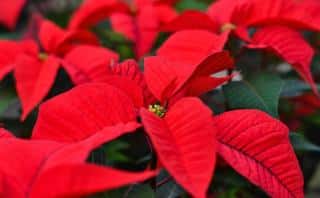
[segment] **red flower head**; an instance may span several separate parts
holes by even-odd
[[[0,14],[1,12],[0,19],[0,24],[2,24],[11,29],[11,30],[15,28],[18,18],[20,15],[20,13],[26,1],[27,0],[1,0],[0,3]]]
[[[106,84],[88,84],[80,86],[41,105],[38,119],[33,134],[33,139],[51,139],[63,142],[76,142],[100,132],[105,127],[118,122],[123,123],[135,120],[140,116],[145,131],[149,136],[157,154],[160,163],[180,185],[194,197],[204,198],[212,177],[216,159],[216,153],[220,154],[234,169],[274,197],[302,197],[303,179],[296,159],[288,138],[288,129],[280,122],[261,112],[252,110],[241,110],[228,112],[218,116],[212,117],[212,111],[197,98],[189,96],[197,96],[213,88],[231,78],[230,76],[219,78],[211,77],[212,73],[225,69],[232,68],[233,62],[227,52],[219,52],[225,40],[224,36],[219,37],[207,31],[182,31],[172,36],[158,51],[157,56],[145,58],[145,71],[144,75],[139,71],[138,66],[134,61],[127,61],[109,68],[105,77],[98,75],[102,68],[100,58],[91,59],[87,57],[83,60],[96,60],[94,70],[88,70],[85,64],[75,61],[77,68],[82,68],[81,73]],[[80,49],[75,49],[73,57],[78,53],[83,53]],[[70,138],[69,134],[78,133],[77,138]],[[204,51],[196,50],[196,45],[201,45]],[[177,42],[188,39],[194,42]],[[173,50],[177,56],[172,56]],[[151,92],[155,97],[149,97]],[[105,89],[114,91],[106,92]],[[192,35],[202,35],[196,37]]]
[[[310,84],[314,92],[318,94],[310,69],[310,65],[314,51],[297,30],[303,30],[320,31],[320,19],[319,10],[320,6],[319,2],[313,1],[273,0],[218,0],[209,7],[207,14],[195,11],[187,11],[174,19],[163,27],[163,30],[170,31],[175,31],[185,29],[205,29],[217,33],[224,33],[226,34],[233,33],[241,39],[248,43],[247,47],[258,49],[266,49],[273,52],[292,65],[292,66],[306,82]],[[256,32],[250,37],[248,30],[250,28],[256,28]]]
[[[233,62],[226,52],[215,53],[201,62],[206,53],[221,50],[225,40],[225,36],[215,37],[206,31],[186,31],[175,33],[158,51],[159,57],[148,58],[145,63],[146,74],[146,81],[151,91],[162,104],[169,101],[169,105],[166,110],[158,106],[151,106],[148,113],[146,109],[141,110],[142,122],[156,149],[161,163],[182,186],[195,197],[205,197],[206,189],[210,181],[209,176],[213,168],[212,163],[216,161],[208,153],[215,152],[215,146],[218,153],[238,172],[263,189],[270,195],[276,197],[301,197],[303,193],[303,178],[288,137],[288,129],[280,122],[261,112],[249,110],[241,110],[228,112],[213,118],[213,127],[208,125],[210,113],[202,103],[194,98],[180,98],[184,96],[192,95],[196,96],[209,90],[222,83],[231,77],[218,79],[212,78],[209,74],[225,69],[232,68]],[[281,164],[277,158],[277,149],[287,151],[281,158]],[[291,166],[291,172],[287,174],[282,171]],[[216,141],[209,140],[212,135],[216,137]],[[269,180],[268,184],[274,184],[268,187],[264,180]],[[203,159],[193,165],[196,159]],[[202,174],[196,175],[200,169]],[[182,63],[185,67],[178,67]],[[289,178],[296,178],[291,182]],[[263,173],[266,177],[260,178]],[[268,136],[272,130],[273,135]],[[265,160],[267,156],[271,160]],[[242,147],[246,144],[251,146]],[[203,47],[198,49],[197,45]],[[198,37],[193,37],[193,33]],[[170,100],[175,102],[170,104]],[[196,64],[200,60],[200,64]]]
[[[189,51],[193,59],[178,62],[164,55],[172,50],[173,42],[177,42],[175,36],[166,42],[163,48],[158,52],[159,56],[147,58],[145,62],[146,71],[145,78],[134,61],[127,61],[109,68],[105,67],[106,61],[102,53],[88,53],[90,48],[77,47],[65,59],[78,69],[78,75],[74,75],[74,82],[79,82],[87,77],[96,82],[103,82],[113,86],[113,95],[105,95],[103,87],[92,84],[75,88],[70,92],[57,97],[43,104],[40,108],[39,116],[33,134],[33,139],[51,139],[59,141],[78,141],[92,133],[97,133],[100,127],[104,128],[107,125],[115,122],[111,120],[129,116],[132,121],[137,117],[139,112],[146,130],[155,146],[161,162],[177,181],[196,197],[204,197],[213,173],[215,162],[215,129],[211,123],[212,119],[211,111],[197,98],[185,98],[185,96],[196,96],[215,87],[231,77],[219,79],[209,76],[213,73],[232,66],[233,62],[227,53],[223,52],[212,55],[206,58],[208,51],[217,51],[220,45],[211,49],[208,47],[218,40],[213,34],[206,32],[202,33],[208,37],[195,37],[193,38],[212,39],[205,45],[209,45],[203,52]],[[196,155],[189,153],[189,145],[193,145],[194,149],[206,147]],[[68,133],[76,133],[84,133],[78,136],[77,140],[69,139]],[[203,162],[199,163],[191,159],[196,158],[207,158]],[[191,184],[185,176],[191,177],[195,184]],[[115,93],[123,94],[123,97],[114,98]],[[154,97],[162,103],[156,103],[151,93],[155,93]],[[175,71],[166,77],[171,67]],[[186,66],[186,71],[179,70],[182,65]],[[157,139],[156,132],[165,139]],[[196,143],[192,140],[196,136],[200,140]],[[132,108],[131,104],[135,106],[135,111],[127,111]],[[83,61],[76,61],[80,54]],[[169,87],[173,88],[170,92],[166,91]],[[93,67],[88,66],[88,62],[92,63]],[[203,85],[199,82],[209,82]],[[181,58],[185,55],[181,52]],[[180,50],[176,49],[177,55]],[[169,151],[173,154],[168,156]],[[126,100],[130,98],[130,103]],[[199,174],[200,169],[203,173]],[[164,105],[170,102],[168,106]],[[67,125],[63,124],[67,121]]]
[[[90,152],[104,143],[112,140],[123,134],[134,131],[139,125],[134,123],[120,124],[114,126],[106,127],[98,133],[95,134],[75,143],[66,143],[47,140],[22,140],[14,137],[7,132],[1,129],[0,134],[0,144],[3,149],[0,152],[0,158],[2,162],[0,166],[0,170],[1,174],[0,179],[1,184],[0,197],[7,197],[24,198],[31,197],[35,198],[48,197],[52,198],[63,197],[79,197],[101,191],[120,187],[135,182],[142,181],[156,174],[152,171],[146,171],[138,173],[122,171],[107,167],[103,167],[85,162]],[[77,134],[69,134],[69,138],[78,138]],[[56,186],[52,191],[52,184]]]
[[[77,45],[82,44],[88,44],[97,45],[98,43],[97,38],[92,34],[86,31],[76,30],[65,31],[49,21],[43,20],[40,28],[39,37],[41,48],[45,50],[42,52],[36,42],[32,41],[23,41],[19,42],[9,41],[4,41],[0,42],[1,57],[0,58],[0,78],[3,78],[7,74],[13,70],[15,75],[17,91],[22,103],[23,113],[21,119],[24,120],[34,107],[47,95],[53,84],[60,66],[63,61],[65,54],[71,50]],[[106,56],[110,59],[118,60],[118,55],[106,49]],[[66,70],[69,72],[68,65],[65,65]]]
[[[161,0],[157,1],[145,0],[136,0],[126,4],[122,1],[118,0],[108,0],[90,1],[88,0],[76,11],[70,22],[69,28],[74,29],[85,28],[96,25],[99,22],[108,18],[110,19],[111,25],[114,30],[124,35],[128,39],[134,43],[136,56],[139,58],[148,53],[154,43],[158,33],[160,25],[172,19],[176,14],[173,8],[171,8],[172,1],[165,1]]]

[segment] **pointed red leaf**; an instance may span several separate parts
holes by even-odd
[[[157,55],[165,57],[172,61],[179,62],[191,65],[197,64],[205,58],[215,52],[221,51],[223,48],[228,38],[228,34],[217,35],[213,33],[203,30],[186,30],[175,33],[171,36],[168,40],[164,42],[157,52]]]
[[[48,52],[53,52],[56,50],[58,41],[65,36],[65,31],[52,22],[48,20],[43,20],[41,23],[39,33],[39,39],[43,48]]]
[[[3,40],[1,41],[0,42],[0,80],[2,80],[7,74],[13,70],[14,66],[14,61],[16,57],[20,52],[18,44],[15,42]]]
[[[202,12],[194,10],[187,10],[170,21],[161,28],[164,31],[174,32],[189,29],[201,29],[219,33],[220,29],[219,30],[219,25],[206,14]]]
[[[138,63],[134,60],[133,59],[129,59],[124,61],[123,62],[113,66],[112,68],[111,66],[112,73],[123,77],[127,77],[133,80],[134,81],[142,87],[146,87],[146,85],[144,81],[144,77],[142,72],[139,67]]]
[[[145,58],[145,73],[146,81],[150,90],[159,101],[163,102],[171,97],[181,91],[183,92],[183,96],[197,96],[203,94],[203,93],[212,89],[229,79],[230,79],[230,76],[220,78],[212,77],[211,75],[222,70],[229,69],[233,68],[234,65],[233,60],[227,52],[218,52],[220,53],[215,53],[205,58],[204,60],[200,61],[198,65],[189,65],[185,63],[170,61],[167,59],[160,56],[151,57]]]
[[[120,13],[115,13],[110,16],[110,22],[113,30],[123,35],[127,39],[134,42],[135,40],[136,42],[136,35],[135,30],[136,32],[136,27],[134,21],[134,17],[129,14],[118,12]]]
[[[222,25],[227,23],[231,23],[237,26],[245,26],[276,25],[284,25],[295,28],[300,28],[313,30],[318,31],[320,30],[318,10],[319,10],[320,6],[318,3],[307,1],[298,1],[276,0],[271,1],[257,0],[236,1],[230,0],[221,0],[213,3],[208,9],[208,13],[212,18],[216,20]]]
[[[316,112],[320,107],[320,102],[319,97],[318,97],[312,93],[305,93],[305,94],[292,98],[291,100],[293,103],[293,112],[291,115],[294,117],[304,117],[312,114]]]
[[[209,56],[197,66],[192,75],[187,82],[185,82],[182,86],[177,88],[183,93],[184,96],[198,96],[215,88],[225,82],[231,79],[233,75],[229,75],[222,77],[213,77],[212,74],[225,70],[234,68],[234,62],[230,54],[226,51],[215,53]]]
[[[244,4],[239,7],[237,12],[233,14],[233,18],[246,24],[246,26],[251,25],[277,24],[284,24],[287,26],[295,28],[312,29],[310,30],[320,31],[319,16],[318,12],[320,8],[320,5],[312,4],[306,1],[294,1],[280,0],[270,1],[254,0],[250,0],[249,3]],[[239,18],[239,14],[244,17]],[[248,13],[244,15],[243,13]]]
[[[146,6],[142,8],[141,9],[136,17],[136,25],[137,23],[136,30],[135,51],[137,57],[140,58],[144,55],[148,53],[151,49],[155,41],[159,31],[159,25],[160,25],[156,14],[156,10],[151,6]]]
[[[28,41],[17,42],[6,40],[1,40],[0,43],[0,80],[2,80],[4,76],[5,76],[14,69],[17,57],[25,53],[29,53],[34,54],[32,53],[37,53],[37,45],[31,41],[26,40]]]
[[[95,25],[99,22],[110,17],[111,14],[115,12],[123,12],[128,14],[129,10],[128,6],[124,3],[118,0],[113,0],[103,1],[99,0],[101,1],[87,1],[78,9],[77,10],[72,17],[69,24],[69,28],[73,29],[90,27]]]
[[[110,66],[117,62],[119,58],[118,54],[106,48],[92,46],[82,45],[77,47],[76,47],[67,54],[64,59],[64,67],[70,76],[71,80],[76,84],[79,84],[87,82],[105,82],[107,76],[111,74]]]
[[[239,1],[229,0],[219,0],[214,2],[208,7],[207,12],[207,14],[221,26],[226,23],[231,23],[233,13],[236,8],[237,4],[240,4]],[[221,31],[219,30],[218,30],[219,32]]]
[[[125,93],[118,89],[107,84],[101,84],[90,83],[76,86],[75,88],[52,99],[40,106],[40,108],[37,122],[33,131],[33,138],[48,139],[66,142],[71,142],[85,138],[108,126],[114,125],[118,123],[127,123],[136,119],[136,114],[134,106],[130,98]]]
[[[153,45],[157,36],[159,29],[159,22],[157,17],[155,8],[152,6],[143,6],[139,11],[135,17],[125,13],[114,13],[111,17],[111,22],[112,26],[116,32],[122,33],[125,37],[133,42],[135,47],[134,48],[136,56],[140,58],[144,55],[149,52]]]
[[[0,152],[0,159],[6,163],[0,163],[0,169],[1,175],[0,180],[3,187],[0,191],[1,197],[40,197],[81,197],[88,194],[118,187],[134,182],[141,181],[154,175],[155,172],[149,171],[138,173],[130,173],[99,166],[87,164],[85,161],[91,151],[105,143],[114,139],[126,133],[135,131],[139,124],[133,122],[125,125],[119,124],[112,127],[106,127],[101,131],[81,141],[73,143],[60,143],[52,141],[40,140],[22,140],[14,138],[0,138],[0,145],[3,149]],[[52,183],[57,184],[57,189],[52,192]],[[23,163],[20,161],[27,158],[28,160]]]
[[[148,57],[144,59],[145,71],[144,71],[147,84],[151,92],[159,101],[164,102],[173,95],[175,90],[180,84],[185,82],[192,74],[192,67],[183,67],[184,65],[171,62],[164,58],[159,56],[154,56],[152,57]]]
[[[106,78],[105,82],[117,88],[125,93],[129,97],[136,108],[140,108],[140,107],[144,106],[144,102],[143,89],[134,80],[124,76],[124,77],[116,75],[110,75]]]
[[[140,112],[145,129],[150,137],[153,144],[157,152],[160,161],[177,182],[195,197],[204,198],[206,197],[206,191],[211,180],[215,164],[216,143],[215,136],[215,129],[210,122],[212,113],[199,99],[193,98],[185,98],[176,103],[168,111],[163,119],[144,109]]]
[[[26,1],[27,0],[1,0],[0,3],[0,14],[1,12],[0,19],[0,23],[5,25],[6,26],[10,29],[14,29],[16,25],[18,18],[20,15],[20,13]]]
[[[318,93],[317,89],[310,70],[311,62],[314,54],[314,50],[312,48],[303,38],[300,33],[285,27],[275,26],[270,26],[258,30],[254,35],[252,39],[252,43],[249,44],[248,47],[253,48],[264,49],[268,49],[273,51],[292,66],[306,82],[310,84],[314,92]]]
[[[172,6],[164,4],[160,4],[158,5],[153,5],[154,8],[156,12],[157,17],[160,23],[161,24],[165,24],[172,20],[178,15],[176,11]]]
[[[42,45],[45,50],[50,53],[54,53],[58,55],[63,55],[69,51],[75,46],[81,44],[99,45],[98,44],[99,42],[95,35],[85,30],[64,30],[55,24],[50,21],[46,20],[44,20],[41,25],[39,34],[39,38]]]
[[[142,72],[139,67],[138,63],[134,60],[129,59],[113,67],[112,68],[112,73],[120,76],[128,81],[133,81],[132,84],[134,84],[138,86],[142,90],[143,100],[144,102],[141,104],[147,105],[153,103],[155,100],[154,96],[153,96],[148,87],[146,83],[145,78]],[[112,84],[111,80],[108,82]],[[128,90],[129,91],[124,91],[126,92],[130,91]],[[142,106],[137,106],[140,107]]]
[[[24,120],[27,116],[45,97],[48,93],[54,83],[60,63],[59,64],[59,60],[54,57],[50,56],[45,60],[41,60],[30,56],[20,56],[17,61],[14,74],[15,76],[17,92],[22,104],[22,114],[21,119]]]
[[[289,140],[288,128],[279,121],[262,112],[254,110],[237,110],[228,112],[218,116],[214,117],[213,122],[217,130],[218,152],[224,159],[227,163],[231,165],[234,169],[253,183],[261,188],[272,197],[279,198],[298,198],[303,197],[303,176],[294,152]]]
[[[50,165],[46,165],[46,168],[50,168],[58,165],[62,161],[70,163],[75,163],[79,161],[85,161],[92,150],[99,147],[102,144],[108,142],[128,133],[134,133],[141,125],[134,121],[124,123],[115,123],[112,125],[107,126],[98,131],[96,131],[90,135],[78,141],[71,142],[67,142],[65,147],[58,151],[56,151],[54,156],[50,156],[50,161],[51,159]],[[45,138],[51,141],[51,137],[47,137]],[[65,143],[62,139],[61,143]]]
[[[48,197],[46,198],[67,197],[71,196],[76,197],[87,195],[91,193],[109,190],[118,188],[128,184],[133,183],[140,182],[156,175],[154,171],[145,171],[137,173],[122,171],[110,168],[106,168],[95,165],[86,164],[74,165],[70,165],[64,165],[55,167],[49,170],[42,174],[34,185],[34,189],[31,193],[32,197],[39,198]],[[54,190],[48,190],[47,184],[51,184],[55,184]],[[66,188],[66,184],[68,184],[68,188]]]
[[[0,138],[9,138],[14,137],[11,132],[10,132],[3,128],[0,128]]]

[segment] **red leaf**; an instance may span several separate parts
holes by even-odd
[[[42,139],[48,139],[66,142],[71,142],[83,139],[99,131],[108,126],[111,126],[120,123],[126,123],[136,120],[136,114],[134,106],[130,98],[125,93],[118,89],[107,84],[99,84],[90,83],[76,86],[75,88],[52,99],[40,106],[40,108],[37,122],[33,131],[33,138]]]
[[[164,31],[174,32],[189,29],[201,29],[219,33],[220,30],[219,25],[206,14],[202,12],[194,10],[187,10],[170,21],[161,28]]]
[[[101,131],[79,142],[71,143],[60,143],[51,141],[39,140],[21,140],[14,138],[0,138],[0,145],[3,149],[0,152],[0,160],[7,162],[0,164],[2,187],[0,191],[1,197],[57,197],[81,197],[96,192],[111,189],[146,179],[154,175],[156,172],[149,171],[138,173],[130,173],[85,163],[85,161],[90,152],[104,143],[112,140],[126,133],[134,131],[140,125],[136,123],[130,123],[125,125],[120,124],[112,127],[106,127]],[[55,190],[52,190],[52,183],[57,185]],[[28,160],[23,163],[20,161],[27,158]]]
[[[155,100],[154,96],[153,96],[148,87],[146,83],[145,78],[139,67],[139,66],[136,61],[132,60],[129,59],[113,67],[112,68],[112,73],[120,76],[128,81],[133,81],[132,84],[134,84],[138,86],[142,90],[143,100],[144,102],[141,104],[147,105],[153,103]],[[112,80],[108,82],[112,84]],[[137,107],[141,107],[143,105],[141,105]],[[126,93],[130,90],[125,91]]]
[[[0,138],[9,138],[14,137],[11,132],[10,132],[3,128],[0,128]]]
[[[159,101],[164,102],[169,99],[173,99],[171,97],[177,94],[181,94],[184,96],[197,96],[203,94],[203,93],[212,89],[229,79],[232,76],[228,76],[220,78],[212,77],[212,74],[225,69],[229,69],[233,68],[233,60],[227,52],[222,52],[218,53],[215,53],[207,57],[203,60],[197,65],[189,65],[184,63],[171,61],[167,59],[160,56],[151,57],[145,58],[145,73],[146,81],[150,90]]]
[[[69,51],[75,46],[81,44],[85,44],[98,45],[99,42],[97,38],[91,33],[87,31],[83,30],[70,30],[66,31],[62,29],[50,21],[46,20],[44,20],[41,25],[39,33],[39,38],[43,47],[46,51],[50,53],[54,53],[58,55],[63,55]]]
[[[145,129],[150,137],[153,144],[157,152],[160,161],[169,172],[175,179],[182,186],[195,197],[204,198],[206,197],[206,191],[211,180],[215,164],[215,147],[216,143],[215,136],[215,129],[211,123],[210,125],[211,116],[211,112],[199,99],[193,98],[185,98],[176,103],[168,111],[163,119],[144,109],[140,112]]]
[[[2,80],[7,74],[13,70],[14,66],[14,61],[18,53],[19,54],[20,52],[19,45],[15,42],[3,40],[1,41],[0,42],[0,80]]]
[[[138,64],[135,60],[131,59],[129,59],[112,67],[111,66],[112,73],[123,77],[127,77],[134,81],[142,87],[145,88],[146,86],[144,79],[143,73],[141,71]]]
[[[108,75],[105,82],[117,88],[125,93],[129,97],[136,108],[140,108],[140,107],[144,106],[144,99],[142,87],[139,86],[139,84],[129,77],[123,77],[116,75]]]
[[[129,14],[120,12],[118,13],[113,13],[110,17],[110,22],[113,30],[123,35],[127,39],[131,41],[136,41],[136,35],[135,33],[136,29],[134,21],[134,17]]]
[[[5,25],[6,26],[11,30],[15,28],[18,18],[20,15],[20,13],[26,1],[27,0],[1,0],[0,3],[0,14],[1,12],[0,19],[0,23]]]
[[[313,79],[310,69],[311,63],[314,53],[314,51],[311,47],[303,38],[300,33],[285,27],[275,26],[270,26],[258,30],[254,35],[252,39],[252,43],[249,44],[248,47],[253,48],[268,49],[273,51],[292,66],[306,82],[310,84],[314,92],[318,94],[317,88]]]
[[[37,198],[41,198],[46,197],[50,198],[63,197],[78,197],[92,193],[96,192],[103,191],[110,189],[115,189],[131,183],[140,182],[156,175],[154,171],[145,171],[140,173],[136,173],[117,170],[110,168],[106,168],[94,165],[86,164],[74,165],[70,165],[64,165],[50,169],[40,176],[35,184],[35,190],[30,194]],[[47,185],[51,183],[55,184],[54,190],[48,190]],[[65,184],[68,184],[69,188],[66,188]],[[79,173],[81,173],[79,177]]]
[[[233,13],[238,3],[239,4],[240,4],[239,1],[229,0],[220,0],[213,2],[208,8],[207,10],[207,14],[221,26],[226,23],[230,23],[231,22]],[[218,30],[219,32],[221,31],[219,30]]]
[[[87,82],[105,82],[106,78],[111,73],[110,66],[117,62],[119,58],[118,54],[106,48],[90,46],[82,45],[77,47],[72,50],[65,56],[64,61],[64,67],[69,74],[72,80],[75,84],[79,84]]]
[[[182,94],[185,96],[198,96],[215,88],[225,82],[231,79],[234,75],[228,75],[224,77],[213,77],[212,74],[228,69],[234,69],[234,62],[232,58],[228,52],[224,51],[223,52],[219,52],[209,56],[197,66],[192,75],[188,81],[184,83],[185,84],[177,89],[184,93]]]
[[[148,87],[153,95],[161,102],[164,102],[172,96],[179,85],[185,82],[192,74],[192,68],[187,66],[183,67],[184,65],[171,62],[166,59],[159,56],[152,57],[148,57],[144,59],[145,71],[145,77]]]
[[[54,57],[49,56],[46,60],[42,60],[29,56],[20,56],[16,63],[15,72],[15,76],[17,92],[22,104],[22,114],[21,119],[24,120],[27,116],[33,109],[37,105],[41,102],[48,93],[52,86],[55,80],[56,75],[59,68],[59,60]]]
[[[160,24],[165,24],[172,20],[178,15],[174,8],[174,7],[168,5],[162,4],[158,5],[154,5],[154,8],[156,12],[157,16],[158,19]]]
[[[150,6],[142,8],[135,17],[131,16],[130,14],[122,13],[115,13],[111,16],[110,20],[111,20],[112,27],[115,31],[120,33],[124,35],[125,37],[133,42],[135,46],[135,53],[138,58],[142,57],[144,55],[149,52],[157,36],[159,27],[159,22],[156,15],[154,8]]]
[[[315,4],[310,4],[306,1],[296,1],[278,0],[272,1],[254,0],[250,0],[249,3],[244,4],[239,7],[236,13],[233,14],[233,18],[238,21],[243,21],[247,26],[252,25],[257,25],[276,24],[285,25],[294,28],[298,28],[309,29],[319,31],[320,29],[318,13],[320,6]],[[242,16],[244,17],[239,17],[239,15]]]
[[[4,76],[5,76],[14,69],[17,57],[25,53],[37,53],[37,45],[31,41],[16,42],[7,40],[1,40],[0,43],[0,80],[2,80]]]
[[[254,110],[238,110],[228,112],[218,116],[214,117],[213,122],[217,129],[218,152],[224,159],[229,164],[238,172],[250,180],[251,182],[260,187],[272,197],[284,198],[289,197],[303,197],[303,176],[294,152],[291,146],[288,136],[288,128],[279,121],[262,112]]]
[[[295,97],[291,99],[293,103],[293,112],[291,115],[291,116],[296,117],[304,117],[312,114],[316,112],[320,107],[320,102],[319,97],[318,97],[312,93],[305,93],[305,94]]]
[[[39,33],[39,39],[43,48],[48,52],[50,52],[52,53],[56,51],[58,41],[62,38],[63,38],[65,34],[64,30],[59,27],[52,22],[48,20],[43,20],[41,23]]]
[[[186,31],[181,31],[174,34],[165,42],[162,45],[157,51],[157,55],[165,57],[171,61],[179,62],[184,63],[190,65],[198,64],[205,58],[213,53],[217,52],[222,50],[228,38],[228,34],[225,33],[221,35],[217,35],[213,33],[203,30],[184,30]]]
[[[159,22],[157,17],[155,8],[152,6],[143,6],[139,11],[134,17],[129,14],[123,13],[114,13],[111,17],[111,24],[115,31],[120,33],[124,35],[128,39],[132,41],[135,45],[134,50],[137,57],[140,58],[144,55],[149,52],[153,45],[158,34],[159,28]]]
[[[124,3],[118,0],[98,1],[94,1],[90,0],[92,1],[87,1],[75,12],[70,21],[69,27],[72,29],[83,28],[85,28],[90,27],[95,25],[99,22],[103,20],[108,18],[112,14],[115,12],[123,12],[128,14],[129,10],[128,6]]]
[[[208,9],[208,13],[212,18],[216,20],[222,25],[229,23],[233,24],[237,26],[246,27],[250,26],[273,25],[283,25],[295,28],[300,28],[318,31],[320,30],[319,20],[318,13],[320,5],[316,3],[311,3],[307,1],[298,1],[276,0],[271,1],[257,0],[234,1],[232,0],[221,0],[213,3]]]
[[[139,59],[140,58],[144,55],[149,52],[153,45],[155,41],[159,31],[159,25],[160,25],[156,14],[156,10],[151,6],[146,6],[142,8],[141,8],[135,19],[137,24],[136,29],[135,50],[136,55]]]

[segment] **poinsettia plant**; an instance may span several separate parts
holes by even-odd
[[[319,121],[320,96],[317,84],[320,80],[319,43],[320,21],[320,2],[316,0],[145,0],[97,0],[71,1],[0,0],[0,155],[0,197],[17,198],[50,198],[79,197],[114,198],[145,197],[173,198],[188,197],[202,198],[223,197],[229,198],[244,197],[300,198],[314,193],[319,188],[316,176],[320,150]]]

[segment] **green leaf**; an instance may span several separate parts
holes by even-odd
[[[300,80],[293,79],[289,79],[284,81],[284,85],[281,94],[282,97],[294,97],[299,96],[308,91],[311,91],[311,86],[306,83]]]
[[[2,92],[2,94],[0,96],[0,114],[2,114],[14,100],[15,98],[16,100],[16,94],[14,92],[8,91],[6,92]]]
[[[105,154],[106,159],[112,159],[112,161],[119,162],[128,162],[133,161],[123,153],[123,150],[129,148],[129,144],[125,142],[118,140],[117,141],[113,141],[108,143],[109,144],[104,145],[103,149]]]
[[[174,182],[172,181],[170,181],[162,186],[158,189],[156,191],[156,198],[176,198],[180,196],[183,192],[182,188]]]
[[[96,194],[97,195],[89,196],[92,198],[153,198],[156,196],[155,195],[150,185],[144,184],[134,184],[129,186],[128,186],[112,190],[109,191]]]
[[[20,33],[16,32],[11,32],[7,33],[1,33],[0,35],[0,39],[5,39],[12,40],[17,39],[21,36]]]
[[[270,74],[259,74],[252,77],[247,80],[236,82],[232,82],[222,87],[228,104],[231,109],[259,109],[266,112],[275,117],[278,117],[278,107],[279,99],[283,84],[283,82],[278,76]]]
[[[174,180],[166,171],[162,170],[158,176],[157,177],[157,181],[156,198],[174,198],[181,197],[185,192]]]
[[[296,151],[305,152],[315,152],[320,153],[320,147],[312,143],[304,138],[303,135],[300,134],[295,132],[290,132],[290,139],[291,143]]]
[[[155,195],[150,185],[145,184],[143,185],[136,185],[132,186],[132,188],[128,190],[124,196],[122,197],[129,198],[154,198],[155,196]]]
[[[207,4],[205,2],[197,0],[182,0],[177,3],[176,7],[179,11],[183,11],[188,9],[199,10],[206,10],[207,6]]]

